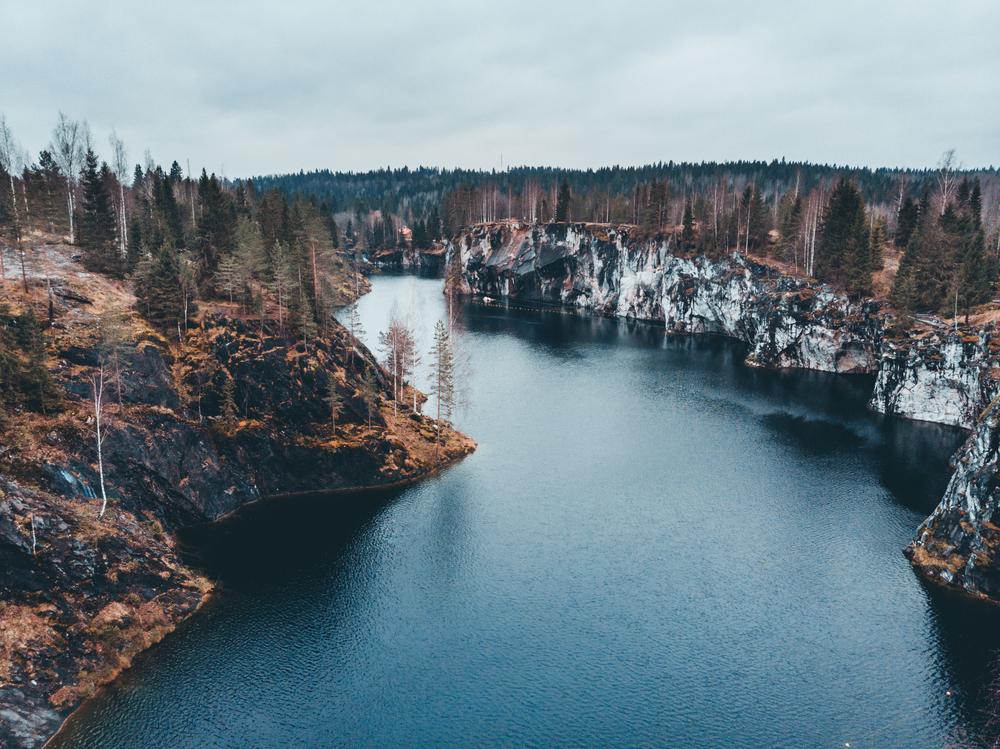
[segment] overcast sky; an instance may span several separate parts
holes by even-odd
[[[993,0],[826,2],[670,2],[501,0],[488,3],[403,0],[344,2],[339,0],[114,2],[40,0],[5,4],[2,15],[5,32],[0,48],[0,107],[18,139],[34,153],[47,143],[58,109],[88,121],[105,156],[108,132],[115,126],[137,162],[147,147],[158,162],[179,161],[234,176],[324,168],[361,170],[385,165],[499,167],[501,151],[506,163],[581,167],[666,161],[781,157],[850,164],[925,166],[953,147],[964,166],[1000,164],[1000,2]]]

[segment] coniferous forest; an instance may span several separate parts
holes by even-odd
[[[20,238],[35,229],[63,236],[78,245],[86,267],[113,276],[134,278],[139,304],[149,319],[167,331],[184,324],[200,298],[223,298],[309,331],[340,301],[336,289],[346,283],[345,257],[408,244],[424,250],[471,224],[504,219],[632,224],[634,238],[668,237],[679,250],[718,255],[735,249],[786,264],[788,269],[834,284],[857,296],[883,292],[903,312],[967,311],[993,297],[1000,256],[1000,174],[994,169],[961,170],[950,151],[934,169],[854,168],[791,162],[674,163],[578,170],[518,166],[499,172],[425,168],[382,169],[364,173],[315,172],[224,180],[203,170],[199,175],[187,174],[178,161],[130,163],[125,145],[113,132],[104,151],[85,123],[59,114],[50,144],[33,155],[22,149],[5,121],[0,137],[0,227],[10,258],[33,262]],[[888,287],[874,288],[873,279],[889,262]]]

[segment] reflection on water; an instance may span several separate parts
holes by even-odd
[[[915,577],[900,552],[945,487],[948,459],[963,437],[957,430],[875,416],[865,409],[871,379],[745,368],[743,347],[722,338],[666,336],[655,326],[559,313],[507,310],[468,303],[457,311],[458,336],[473,362],[470,406],[457,420],[481,444],[477,453],[433,481],[396,493],[292,499],[262,503],[228,523],[187,533],[185,546],[222,584],[218,601],[142,659],[119,684],[84,709],[56,747],[605,745],[741,747],[869,747],[976,746],[987,742],[1000,629],[997,612],[929,590]],[[428,350],[433,322],[444,314],[439,281],[382,276],[360,304],[370,345],[385,325],[393,302],[419,322],[421,347]]]

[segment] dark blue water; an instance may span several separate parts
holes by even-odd
[[[923,587],[900,552],[944,488],[949,457],[962,435],[933,425],[878,419],[863,409],[870,381],[802,372],[778,373],[746,369],[739,345],[720,338],[669,338],[658,328],[609,320],[466,306],[459,313],[460,339],[472,362],[470,405],[457,422],[480,442],[477,453],[436,479],[394,495],[287,500],[259,505],[233,522],[187,539],[196,558],[222,581],[223,591],[207,610],[138,661],[120,682],[80,712],[56,747],[597,746],[718,747],[904,747],[978,746],[986,742],[1000,629],[997,612],[944,597]],[[395,301],[418,318],[425,342],[443,307],[439,281],[382,276],[361,306],[371,343]]]

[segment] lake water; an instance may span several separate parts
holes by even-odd
[[[70,721],[56,748],[444,746],[856,747],[980,746],[989,736],[1000,634],[999,612],[944,596],[919,581],[900,552],[939,497],[949,475],[947,460],[963,436],[954,429],[876,417],[865,410],[868,378],[747,369],[738,343],[714,337],[675,338],[652,326],[548,312],[502,310],[468,303],[457,310],[456,334],[471,363],[468,406],[455,420],[480,443],[477,453],[435,479],[396,494],[273,501],[251,508],[236,520],[186,539],[194,554],[222,584],[221,595]],[[434,321],[445,313],[438,280],[382,275],[360,305],[371,346],[394,301],[416,319],[427,351]]]

